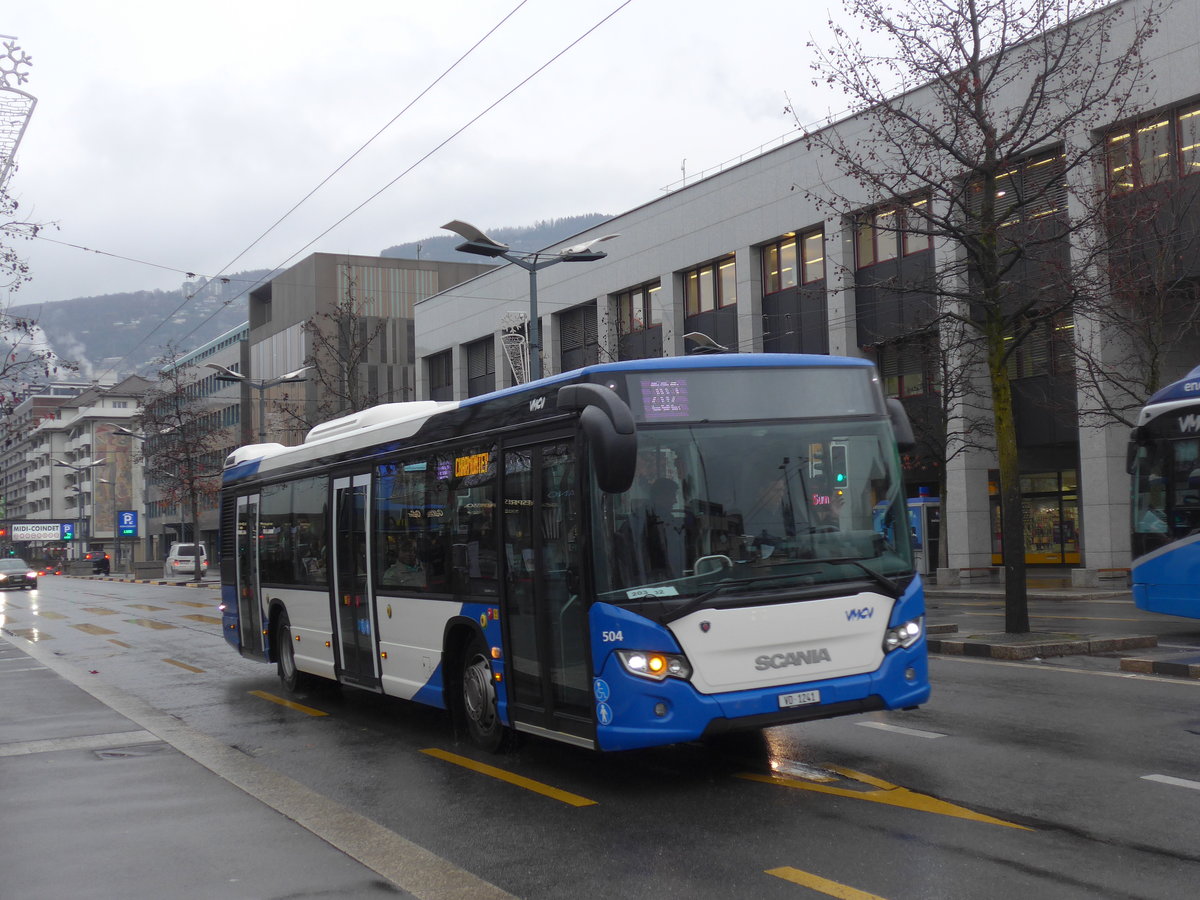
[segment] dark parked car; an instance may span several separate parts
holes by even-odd
[[[21,558],[5,558],[0,560],[0,590],[17,589],[37,589],[38,573]]]
[[[108,554],[101,552],[88,552],[85,558],[92,563],[92,573],[106,575],[110,574],[111,562]]]

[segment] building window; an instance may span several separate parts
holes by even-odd
[[[1200,171],[1200,105],[1193,104],[1176,110],[1163,113],[1110,133],[1105,142],[1110,192],[1116,194],[1127,192]]]
[[[907,204],[885,206],[859,216],[855,226],[857,267],[861,268],[931,249],[931,235],[923,213],[929,199],[922,198]]]
[[[452,351],[448,350],[427,358],[428,379],[431,399],[436,400],[448,400],[453,399],[453,364]]]
[[[495,390],[495,344],[493,338],[489,337],[466,346],[468,389],[468,396],[473,397]]]
[[[939,392],[940,387],[936,362],[936,347],[931,340],[913,339],[893,342],[879,347],[877,354],[877,364],[882,379],[884,395],[893,398],[908,398]]]
[[[1066,207],[1066,184],[1063,154],[1056,151],[1013,163],[996,176],[994,184],[994,217],[1001,227],[1033,222],[1064,211]],[[975,181],[970,199],[970,213],[977,218],[982,214],[984,192],[982,181]]]
[[[1009,357],[1008,366],[1009,377],[1014,380],[1047,375],[1068,376],[1074,372],[1073,316],[1066,312],[1052,317],[1048,317],[1037,322],[1033,330],[1022,342]],[[1010,336],[1005,340],[1014,340]]]
[[[661,283],[656,281],[617,295],[618,315],[618,332],[622,336],[638,333],[646,329],[660,326],[662,322],[662,311],[659,298]]]
[[[763,292],[768,294],[824,279],[824,231],[819,230],[789,235],[763,248]]]
[[[736,304],[736,270],[734,257],[731,255],[720,260],[691,270],[684,273],[685,312],[687,316],[691,316]]]

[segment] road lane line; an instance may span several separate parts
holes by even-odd
[[[798,885],[803,886],[842,900],[885,900],[880,896],[852,888],[847,886],[789,866],[766,870],[767,874]]]
[[[249,692],[252,695],[296,711],[302,712],[310,716],[319,717],[327,716],[328,713],[263,691],[256,690]]]
[[[852,723],[861,727],[867,727],[899,734],[928,739],[935,739],[947,736],[947,734],[924,731],[886,723],[876,722],[856,722]]]
[[[1033,832],[1032,828],[982,814],[960,806],[906,789],[869,775],[833,765],[824,766],[846,777],[876,788],[872,791],[854,790],[807,782],[775,775],[764,775],[756,773],[739,773],[736,777],[747,780],[847,798],[878,803]]]
[[[71,627],[88,634],[96,636],[115,634],[119,632],[91,623],[83,623],[81,624],[74,624],[69,627]]]
[[[421,749],[422,753],[523,788],[573,806],[578,807],[597,805],[595,801],[507,771],[436,748]]]
[[[170,658],[164,658],[162,661],[190,672],[199,674],[205,672],[205,670],[193,666]]]
[[[1196,781],[1163,775],[1156,774],[1142,776],[1143,780],[1151,781],[1196,790],[1200,790],[1200,781]]]

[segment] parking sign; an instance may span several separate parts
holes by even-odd
[[[118,512],[117,516],[118,532],[118,537],[123,538],[135,538],[139,536],[138,531],[138,512],[130,510],[123,510]]]

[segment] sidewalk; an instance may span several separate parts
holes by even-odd
[[[0,896],[34,900],[70,898],[246,898],[295,896],[309,898],[427,898],[431,900],[502,899],[510,896],[374,823],[131,696],[63,663],[43,647],[3,635],[0,645]]]
[[[928,645],[931,653],[1015,660],[1077,655],[1118,657],[1120,671],[1200,679],[1200,648],[1179,647],[1181,630],[1200,637],[1200,620],[1192,628],[1189,620],[1140,612],[1135,608],[1130,590],[1124,586],[1081,588],[1071,586],[1069,571],[1028,574],[1027,593],[1031,608],[1053,604],[1060,619],[1078,618],[1083,623],[1118,618],[1137,618],[1134,628],[1061,631],[1037,628],[1036,621],[1028,634],[1004,634],[1002,624],[964,634],[954,620],[954,601],[1003,609],[1006,591],[1000,582],[939,588],[936,584],[926,584]],[[1160,649],[1160,638],[1176,646]],[[1112,615],[1114,608],[1124,615]]]

